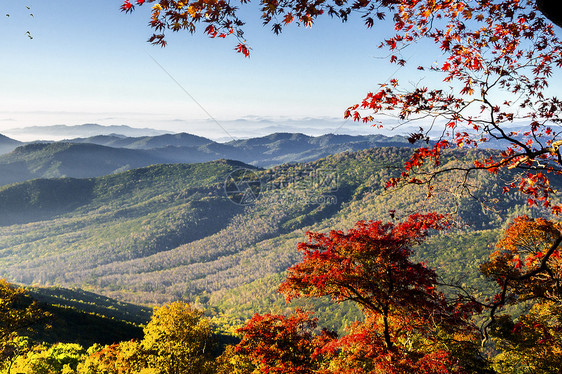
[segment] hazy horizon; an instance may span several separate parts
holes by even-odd
[[[255,117],[239,118],[231,120],[220,120],[206,119],[187,121],[177,121],[179,124],[168,126],[151,126],[147,124],[139,124],[135,126],[127,123],[115,124],[104,124],[93,121],[85,123],[44,125],[33,125],[0,129],[0,133],[13,139],[24,142],[41,140],[50,141],[58,141],[74,137],[78,137],[98,135],[107,135],[113,133],[121,134],[111,129],[124,126],[136,131],[136,135],[122,134],[128,136],[150,136],[167,133],[187,133],[208,138],[215,141],[223,142],[233,140],[264,136],[279,132],[292,133],[301,133],[311,136],[319,136],[327,134],[350,135],[361,135],[380,134],[389,136],[403,134],[406,130],[395,132],[388,130],[381,131],[370,126],[346,120],[334,118],[302,118],[298,119]],[[98,125],[108,129],[85,135],[79,128],[84,125]],[[62,133],[52,131],[55,127],[60,127]],[[44,127],[45,131],[41,131]]]

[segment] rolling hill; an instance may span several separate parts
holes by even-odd
[[[106,175],[121,171],[145,166],[166,161],[144,151],[108,147],[91,144],[51,143],[33,143],[18,147],[13,151],[0,157],[0,185],[4,185],[39,178],[54,178],[68,176],[76,178],[83,178]]]
[[[390,193],[384,189],[385,180],[396,174],[412,150],[405,148],[382,147],[356,152],[346,152],[312,162],[278,166],[264,170],[240,162],[223,160],[195,164],[156,165],[96,178],[38,180],[2,187],[0,194],[0,275],[15,283],[77,287],[123,301],[152,305],[182,298],[244,318],[256,312],[285,307],[275,290],[286,269],[300,258],[295,249],[306,230],[348,229],[358,220],[389,220],[389,210],[395,210],[398,219],[411,213],[424,211],[455,212],[456,225],[449,234],[435,238],[419,251],[420,256],[445,275],[479,283],[478,264],[488,253],[501,227],[512,217],[522,213],[535,214],[515,195],[506,194],[491,210],[492,200],[502,193],[498,178],[509,178],[513,175],[476,174],[469,179],[473,195],[486,203],[482,205],[457,189],[460,176],[448,175],[434,194],[439,198],[427,199],[425,188],[409,186]],[[448,152],[443,161],[444,167],[470,163],[476,151]],[[347,318],[318,307],[340,322]],[[239,199],[249,193],[257,195],[251,200]],[[562,185],[560,180],[552,180],[553,185]]]

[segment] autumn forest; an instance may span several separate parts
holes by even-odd
[[[308,135],[284,133],[222,143],[187,134],[135,137],[108,135],[26,144],[0,137],[0,350],[0,372],[9,374],[262,373],[332,374],[560,373],[562,365],[562,203],[561,102],[550,89],[559,83],[562,60],[559,22],[551,1],[435,0],[259,0],[261,20],[275,35],[292,26],[311,27],[325,17],[337,22],[361,22],[368,30],[393,26],[379,47],[388,53],[388,65],[409,66],[440,79],[412,84],[397,75],[364,94],[364,98],[341,112],[356,125],[385,129],[392,118],[397,136]],[[129,17],[147,17],[151,44],[165,48],[172,33],[205,33],[208,37],[232,42],[241,59],[252,58],[252,41],[245,38],[244,1],[210,0],[121,0],[121,12]],[[405,57],[404,50],[417,43],[427,43],[438,50],[437,62]]]

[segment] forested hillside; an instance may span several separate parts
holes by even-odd
[[[306,230],[323,231],[351,227],[358,220],[388,220],[390,210],[400,219],[412,213],[425,211],[454,212],[455,224],[450,234],[430,240],[418,253],[446,277],[462,279],[471,286],[481,281],[477,271],[478,264],[487,256],[500,228],[514,216],[523,213],[533,214],[517,196],[506,194],[499,204],[493,199],[501,193],[499,178],[509,178],[510,174],[493,175],[482,173],[469,178],[470,192],[478,201],[459,188],[457,176],[448,174],[429,200],[423,187],[411,186],[394,191],[384,190],[386,180],[397,173],[411,151],[406,148],[376,148],[359,152],[338,154],[314,162],[280,166],[263,171],[235,161],[218,161],[200,164],[157,165],[93,179],[66,179],[38,180],[5,187],[0,190],[0,275],[15,283],[79,287],[125,301],[144,304],[158,304],[179,299],[220,307],[221,312],[246,317],[260,309],[285,308],[275,290],[286,269],[301,258],[295,249]],[[249,205],[235,204],[224,185],[231,172],[241,169],[254,173],[261,183],[258,198]],[[457,151],[444,156],[443,165],[448,166],[471,162],[475,151]]]

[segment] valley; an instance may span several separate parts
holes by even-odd
[[[301,258],[295,247],[307,231],[324,231],[349,228],[358,220],[389,220],[389,211],[394,211],[398,220],[414,212],[434,211],[453,214],[454,226],[442,239],[436,237],[420,250],[420,258],[437,268],[445,277],[469,279],[468,284],[482,286],[477,267],[487,256],[500,228],[512,217],[521,213],[534,214],[516,194],[506,195],[500,204],[489,203],[500,192],[496,178],[510,178],[507,174],[495,176],[479,173],[470,178],[472,197],[458,188],[458,176],[449,175],[439,183],[441,191],[434,191],[436,197],[428,199],[424,187],[409,186],[395,191],[384,190],[386,180],[396,174],[411,152],[409,147],[377,147],[355,152],[343,152],[313,161],[280,165],[266,169],[236,161],[223,160],[186,164],[158,164],[93,178],[34,179],[0,188],[0,276],[18,284],[42,286],[76,287],[123,301],[149,306],[158,305],[180,299],[198,303],[243,320],[258,310],[283,310],[286,306],[276,292],[276,287],[286,270]],[[260,184],[259,196],[249,204],[239,204],[230,197],[224,183],[237,170],[246,170],[255,175]],[[470,162],[482,151],[452,151],[444,157],[443,167]],[[460,248],[451,253],[450,241],[460,240]],[[321,175],[333,176],[330,184],[323,181]],[[459,254],[467,266],[459,268]],[[339,311],[352,317],[354,310]],[[69,143],[52,143],[66,149]],[[477,243],[472,249],[465,246]]]

